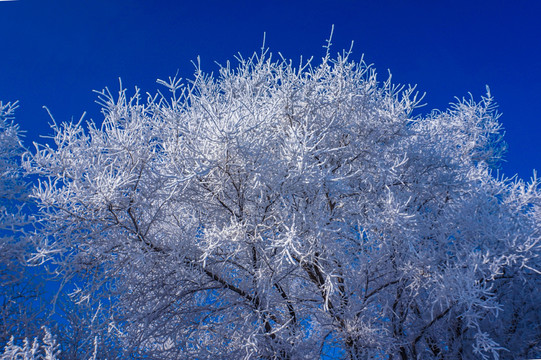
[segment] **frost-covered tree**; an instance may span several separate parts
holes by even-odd
[[[44,328],[44,334],[41,345],[36,338],[31,342],[26,338],[20,346],[16,344],[12,336],[3,350],[3,352],[0,356],[0,360],[57,360],[60,352],[58,349],[58,344],[48,329]]]
[[[18,125],[14,123],[14,112],[17,107],[17,103],[0,103],[0,349],[4,346],[12,335],[21,336],[34,336],[40,331],[39,318],[41,307],[39,297],[41,285],[35,281],[35,274],[30,275],[25,267],[25,257],[28,253],[29,249],[23,230],[32,220],[28,215],[26,210],[29,200],[29,192],[21,166],[21,156],[24,151],[21,141],[21,132]]]
[[[159,95],[143,98],[137,89],[131,98],[123,88],[116,97],[106,90],[99,94],[103,108],[104,122],[54,124],[54,145],[40,145],[26,158],[26,170],[42,177],[33,194],[41,209],[42,232],[35,259],[54,262],[65,279],[76,276],[87,280],[70,293],[78,302],[94,303],[95,317],[87,326],[104,341],[121,341],[128,356],[153,359],[317,359],[332,351],[348,359],[416,359],[519,358],[541,354],[539,248],[541,213],[537,178],[528,183],[493,176],[504,150],[498,117],[490,92],[478,102],[469,99],[456,102],[448,111],[412,117],[418,102],[413,89],[377,82],[375,70],[361,62],[351,61],[347,52],[332,59],[327,52],[320,65],[277,60],[265,52],[247,59],[238,58],[239,67],[221,66],[217,78],[196,69],[195,79],[184,84],[176,78],[159,82],[170,91],[170,97]],[[108,308],[106,317],[98,310]]]

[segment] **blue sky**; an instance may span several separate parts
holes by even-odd
[[[89,119],[101,120],[94,90],[100,90],[106,86],[117,91],[119,76],[128,88],[139,86],[145,92],[154,93],[159,87],[155,80],[178,74],[190,78],[194,70],[191,62],[200,56],[203,69],[207,72],[217,71],[215,61],[222,64],[239,52],[247,56],[260,49],[265,31],[267,45],[273,53],[281,52],[285,57],[298,60],[299,56],[321,58],[324,54],[323,46],[334,23],[333,54],[354,43],[353,59],[358,60],[364,53],[366,62],[375,64],[381,80],[385,80],[389,68],[396,83],[417,84],[419,91],[426,92],[424,113],[436,108],[444,110],[455,96],[462,97],[471,92],[477,100],[485,93],[485,85],[489,85],[492,93],[499,104],[509,149],[503,169],[505,173],[529,179],[534,168],[541,171],[541,111],[541,2],[535,0],[451,1],[363,1],[359,0],[259,1],[63,0],[0,1],[0,98],[3,102],[20,100],[16,119],[27,133],[26,142],[39,140],[38,136],[50,134],[48,114],[41,107],[47,105],[57,121],[78,120],[85,110]]]

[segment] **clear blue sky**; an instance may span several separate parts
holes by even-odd
[[[333,51],[337,52],[354,42],[353,59],[359,59],[364,52],[366,61],[375,65],[383,81],[389,68],[395,82],[418,85],[418,90],[426,92],[424,113],[436,108],[444,110],[455,97],[467,96],[470,91],[478,100],[488,84],[499,105],[509,147],[504,168],[506,175],[518,174],[529,180],[533,168],[541,170],[541,19],[541,2],[536,0],[404,1],[319,0],[301,1],[242,1],[78,0],[20,0],[0,2],[0,100],[21,102],[16,119],[27,133],[27,143],[52,132],[48,129],[49,117],[41,106],[46,105],[58,121],[78,120],[85,110],[92,119],[100,120],[99,106],[94,102],[96,97],[92,90],[100,90],[106,86],[117,91],[119,76],[130,89],[136,85],[153,94],[158,88],[154,80],[174,75],[178,71],[184,79],[193,73],[192,61],[200,55],[204,71],[217,71],[215,62],[224,63],[238,52],[248,56],[260,49],[264,31],[270,51],[298,61],[299,56],[321,58],[324,54],[323,46],[334,23]]]

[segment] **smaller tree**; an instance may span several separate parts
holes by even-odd
[[[31,275],[25,265],[25,257],[29,252],[29,244],[26,240],[24,228],[32,222],[33,218],[27,214],[26,208],[29,202],[29,192],[21,170],[21,156],[24,151],[21,141],[21,131],[18,125],[14,123],[14,112],[17,107],[17,103],[0,103],[0,347],[6,344],[10,336],[23,337],[32,337],[38,334],[40,327],[38,319],[42,308],[39,297],[41,286],[35,279],[35,273]]]
[[[12,337],[4,349],[3,353],[0,356],[0,360],[57,360],[59,353],[58,346],[55,339],[47,328],[43,328],[44,334],[41,345],[36,338],[31,342],[27,339],[24,340],[22,345],[17,345]]]

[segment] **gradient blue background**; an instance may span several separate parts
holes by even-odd
[[[48,114],[41,107],[46,104],[58,122],[76,120],[86,111],[87,117],[100,121],[101,117],[93,90],[101,90],[106,86],[117,92],[119,76],[128,88],[139,86],[145,92],[154,93],[159,87],[154,80],[176,74],[190,78],[194,72],[191,62],[200,56],[203,69],[207,72],[217,71],[216,62],[223,64],[239,52],[247,56],[260,49],[264,31],[270,51],[298,61],[301,55],[319,60],[324,54],[323,46],[334,23],[333,54],[346,48],[354,41],[353,59],[358,60],[364,52],[367,63],[373,63],[378,70],[380,80],[385,80],[389,68],[396,83],[418,84],[418,91],[426,92],[424,113],[436,108],[444,110],[455,96],[462,97],[471,92],[477,100],[484,94],[487,83],[499,104],[509,149],[503,169],[508,176],[518,173],[521,178],[530,179],[533,168],[541,170],[541,147],[538,140],[541,133],[541,2],[536,0],[483,1],[479,0],[461,1],[356,1],[350,0],[266,1],[54,0],[20,0],[8,2],[0,0],[0,101],[21,101],[16,120],[27,133],[25,142],[41,141],[38,136],[50,134]]]

